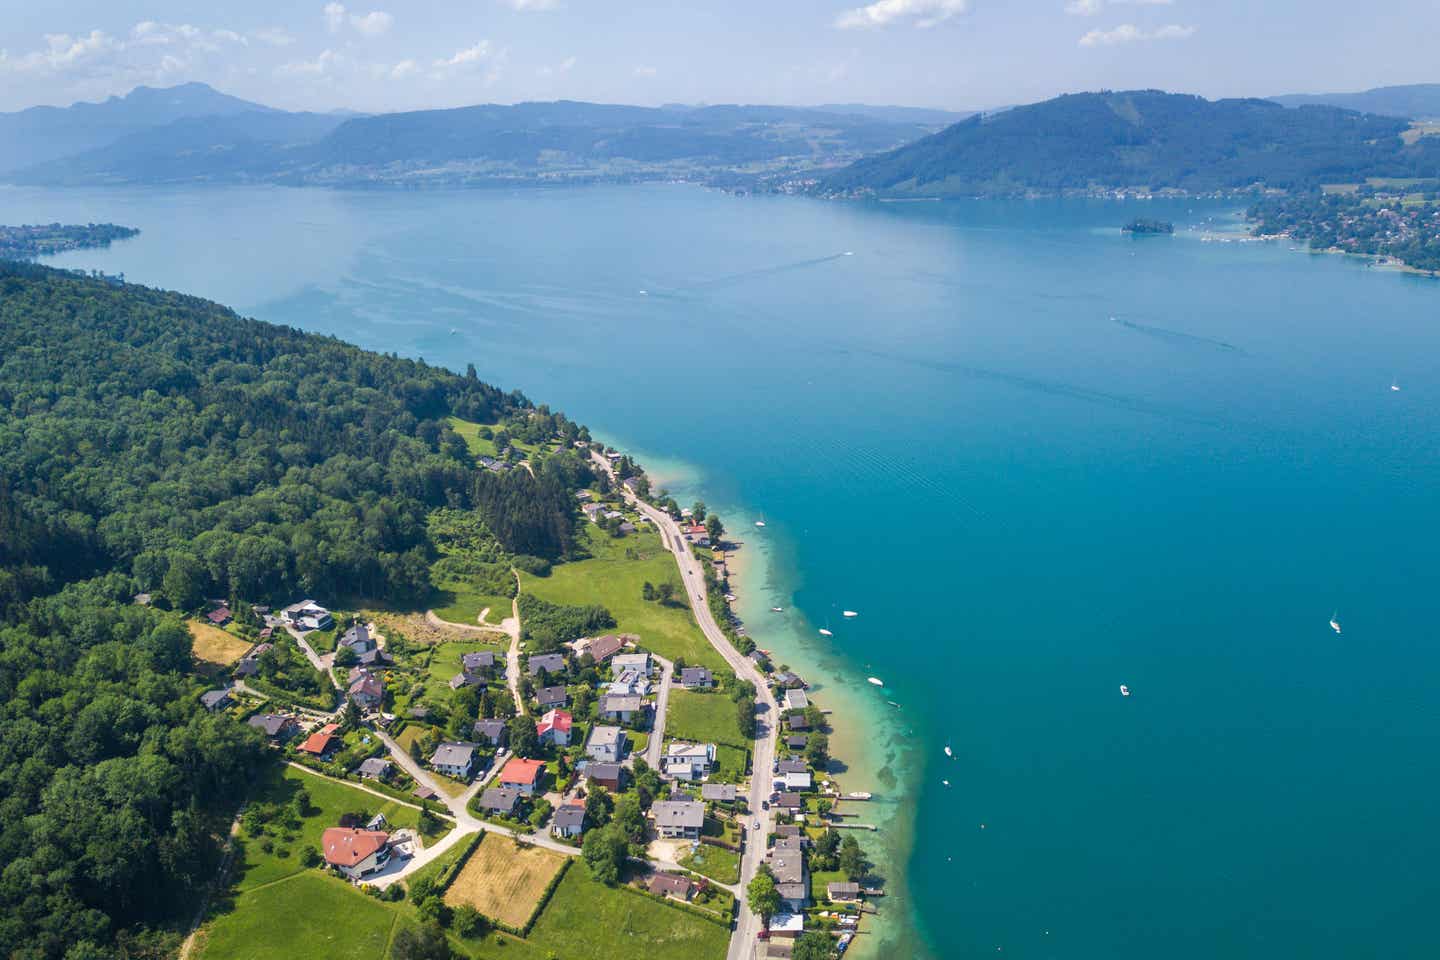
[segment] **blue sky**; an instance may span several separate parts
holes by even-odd
[[[1152,87],[1221,96],[1360,89],[1379,85],[1440,80],[1432,42],[1440,33],[1440,1],[1414,0],[1361,4],[1316,0],[880,0],[732,0],[728,2],[608,2],[604,0],[222,0],[205,4],[167,0],[0,0],[0,110],[101,98],[143,83],[160,86],[197,79],[237,95],[287,108],[385,110],[566,98],[611,102],[890,103],[966,109],[1033,101],[1071,90]]]

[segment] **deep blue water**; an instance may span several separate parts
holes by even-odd
[[[862,618],[837,626],[830,671],[885,678],[885,694],[857,685],[873,711],[893,697],[916,746],[890,798],[918,835],[897,866],[916,932],[890,955],[1112,958],[1435,957],[1439,952],[1440,665],[1435,550],[1440,524],[1440,284],[1269,245],[1202,243],[1193,237],[1126,239],[1113,228],[1140,212],[1192,225],[1227,208],[1202,204],[988,203],[867,205],[726,196],[681,186],[512,193],[380,194],[272,190],[84,193],[0,190],[0,222],[109,219],[143,228],[137,241],[60,260],[213,297],[249,314],[464,368],[557,407],[618,441],[694,464],[708,501],[765,511],[775,590],[809,616],[792,645],[840,607],[861,607]]]

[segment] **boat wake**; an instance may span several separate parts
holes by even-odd
[[[1144,324],[1112,316],[1111,320],[1122,327],[1164,341],[1184,345],[1201,346],[1244,355],[1245,351],[1238,346],[1221,340]]]

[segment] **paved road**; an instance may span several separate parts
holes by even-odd
[[[673,662],[651,654],[661,664],[662,674],[656,696],[655,715],[646,750],[643,756],[649,766],[653,769],[659,770],[669,697],[673,675]]]
[[[510,644],[507,652],[506,669],[507,680],[518,715],[527,715],[528,711],[520,692],[519,682],[520,676],[520,644],[521,630],[517,596],[512,602],[512,617],[503,621],[510,636]]]
[[[760,929],[759,919],[747,908],[743,889],[753,877],[763,858],[766,837],[771,829],[772,819],[770,812],[761,810],[776,751],[775,741],[779,710],[758,668],[731,645],[711,613],[706,600],[706,587],[701,563],[694,557],[677,524],[668,514],[640,500],[622,485],[617,485],[628,501],[656,524],[667,547],[676,557],[695,618],[705,636],[740,677],[755,684],[757,692],[757,737],[753,753],[754,766],[749,797],[750,819],[761,821],[761,829],[749,837],[741,863],[739,918],[730,943],[728,960],[744,960],[751,955],[753,944]],[[613,475],[609,462],[592,451],[592,457],[601,468]]]
[[[323,657],[317,654],[307,641],[302,633],[291,626],[282,622],[284,628],[296,642],[314,669],[323,673],[330,679],[332,686],[339,690],[340,684],[329,668],[333,662],[333,653]]]

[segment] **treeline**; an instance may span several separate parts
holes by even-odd
[[[554,559],[571,554],[575,545],[575,489],[588,485],[592,477],[591,468],[572,450],[566,449],[535,461],[529,470],[520,467],[497,474],[486,471],[475,475],[471,499],[488,528],[508,552]]]
[[[1324,194],[1318,191],[1301,195],[1267,198],[1247,210],[1256,235],[1286,234],[1316,250],[1336,249],[1355,254],[1392,257],[1418,270],[1440,271],[1440,211],[1435,182],[1400,187],[1400,193],[1380,194],[1366,185],[1354,194]]]
[[[0,226],[0,259],[26,260],[69,250],[109,246],[112,241],[137,236],[140,230],[110,223],[71,225],[53,223],[46,225]]]

